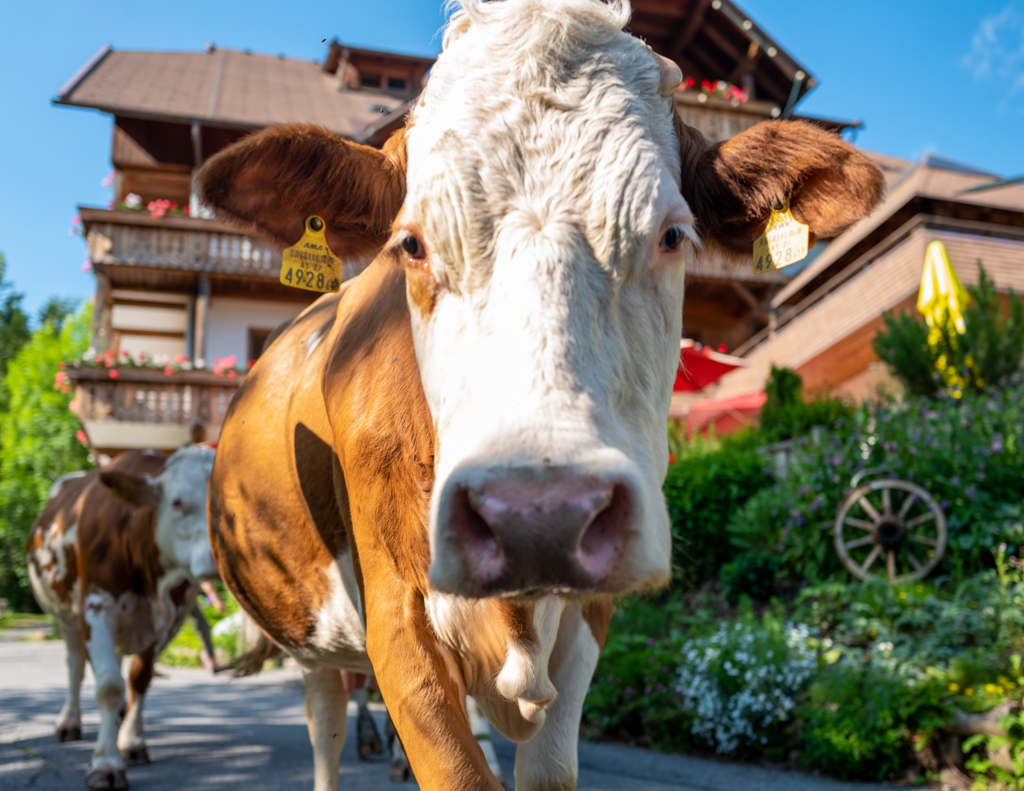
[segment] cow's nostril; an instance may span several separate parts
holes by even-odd
[[[581,564],[594,580],[601,580],[606,577],[614,565],[616,559],[625,547],[631,508],[629,492],[625,486],[619,484],[614,487],[613,494],[607,506],[595,516],[583,533],[580,542],[578,556]]]
[[[484,584],[494,581],[503,571],[504,559],[501,547],[492,529],[474,506],[465,488],[460,488],[453,499],[451,513],[451,525],[458,539],[465,563],[479,582]]]

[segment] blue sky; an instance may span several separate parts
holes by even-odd
[[[440,47],[441,3],[434,0],[343,0],[338,3],[193,0],[160,3],[36,0],[32,3],[3,0],[0,4],[0,250],[8,260],[8,276],[33,312],[51,295],[89,298],[94,278],[80,270],[86,253],[82,238],[67,234],[78,204],[106,206],[111,191],[100,183],[109,169],[111,119],[96,112],[51,106],[56,91],[106,42],[118,49],[201,50],[209,40],[221,46],[310,59],[323,57],[326,45],[320,39],[336,36],[350,44],[422,54],[434,54]],[[737,0],[743,9],[818,78],[819,85],[799,107],[798,112],[865,121],[856,143],[912,160],[933,151],[1005,176],[1024,174],[1024,0],[976,0],[970,3],[923,0],[860,0],[856,3],[813,0]]]

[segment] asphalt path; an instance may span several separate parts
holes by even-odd
[[[181,791],[185,789],[223,789],[227,791],[310,791],[312,787],[312,757],[303,710],[303,692],[299,670],[286,667],[235,681],[199,670],[161,668],[147,696],[144,721],[152,764],[127,769],[133,791]],[[66,682],[62,641],[17,641],[0,639],[0,791],[78,791],[84,788],[84,775],[99,723],[90,669],[82,689],[83,741],[62,744],[52,743],[54,721],[64,701]],[[579,791],[872,791],[883,786],[843,783],[804,774],[662,754],[617,745],[581,743]],[[414,791],[416,784],[390,784],[387,758],[362,763],[356,757],[354,706],[350,706],[348,737],[341,759],[340,791],[392,788],[396,791]],[[495,734],[495,748],[507,777],[512,778],[515,746]],[[378,706],[374,712],[382,728],[383,710]]]

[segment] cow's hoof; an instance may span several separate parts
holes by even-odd
[[[57,729],[52,740],[56,743],[68,742],[81,740],[82,736],[81,726],[62,726]]]
[[[129,766],[141,766],[151,763],[147,748],[144,744],[137,746],[120,750],[121,757],[124,763]]]
[[[407,760],[403,757],[397,757],[392,760],[389,775],[389,780],[393,782],[409,782],[415,780],[410,766]]]
[[[129,787],[124,769],[103,768],[94,770],[88,773],[86,777],[86,784],[87,788],[97,791],[126,791]]]
[[[368,711],[361,710],[357,719],[357,750],[360,760],[369,760],[372,756],[382,754],[385,749],[372,717]]]

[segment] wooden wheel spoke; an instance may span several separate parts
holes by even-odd
[[[934,548],[938,546],[938,541],[934,539],[922,536],[910,535],[908,537],[911,541]]]
[[[876,542],[873,535],[868,535],[845,543],[845,547],[848,549],[859,547]]]
[[[909,529],[917,526],[935,518],[935,513],[929,510],[928,512],[907,522],[905,526]]]
[[[883,507],[883,512],[886,514],[892,514],[892,505],[891,490],[887,488],[882,489]]]
[[[868,570],[881,552],[882,548],[881,544],[876,544],[865,560],[861,568],[862,572],[866,574]]]
[[[896,575],[895,552],[893,549],[887,549],[886,564],[887,575],[890,582],[894,579]]]
[[[923,567],[914,554],[907,548],[904,551],[909,561],[916,571],[920,571]]]
[[[872,504],[868,501],[866,496],[862,494],[857,501],[868,515],[876,522],[881,521],[881,517],[879,513]]]
[[[844,520],[844,524],[848,525],[869,531],[873,531],[875,526],[874,523],[864,520],[862,520],[847,516]]]
[[[908,497],[905,500],[898,514],[898,518],[902,520],[906,517],[914,503],[919,499],[916,493],[910,493]]]

